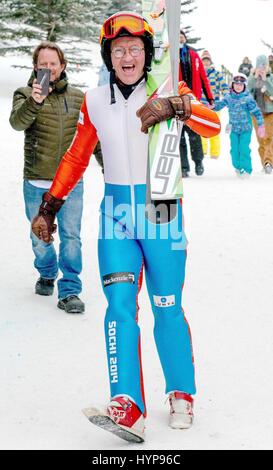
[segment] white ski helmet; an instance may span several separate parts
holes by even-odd
[[[239,72],[235,74],[232,79],[232,83],[242,83],[246,84],[247,82],[247,76],[244,74]]]
[[[244,86],[244,92],[246,89],[247,84],[247,80],[248,80],[246,75],[242,73],[238,72],[233,76],[231,84],[231,88],[234,92],[234,84],[243,84]]]

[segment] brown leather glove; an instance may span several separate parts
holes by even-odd
[[[177,96],[164,98],[157,98],[153,100],[148,101],[138,110],[136,114],[141,120],[142,124],[141,131],[145,133],[148,133],[148,128],[161,121],[163,121],[176,116],[181,120],[186,120],[190,118],[191,114],[191,109],[190,96],[186,95]]]
[[[38,215],[34,217],[31,225],[33,233],[40,239],[47,243],[54,241],[52,234],[56,232],[57,226],[54,222],[56,213],[59,211],[65,201],[54,197],[48,192],[44,192],[42,199],[43,201],[40,206],[39,210]]]

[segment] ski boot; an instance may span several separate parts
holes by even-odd
[[[186,393],[175,391],[169,395],[170,413],[169,426],[175,429],[186,429],[190,428],[193,422],[194,415],[193,414],[193,400],[192,396]]]
[[[139,443],[143,442],[145,438],[144,431],[144,417],[137,405],[130,399],[124,396],[118,396],[113,398],[106,409],[101,410],[96,407],[83,409],[83,412],[87,417],[90,422],[101,428],[114,434],[122,439],[131,442]]]

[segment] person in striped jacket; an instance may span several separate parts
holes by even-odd
[[[213,94],[215,102],[219,102],[222,97],[229,93],[229,88],[226,82],[222,73],[216,69],[212,61],[209,51],[204,50],[201,56],[204,67],[210,84],[211,90]],[[202,144],[204,155],[208,154],[210,151],[210,157],[214,159],[218,158],[220,154],[220,134],[216,135],[216,136],[209,139],[202,137]],[[209,103],[204,93],[203,92],[201,100],[204,104],[208,105]]]

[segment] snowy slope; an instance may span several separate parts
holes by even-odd
[[[184,307],[192,329],[196,366],[196,376],[198,391],[195,408],[196,420],[192,430],[176,431],[167,427],[168,404],[164,404],[164,383],[152,336],[153,320],[145,288],[140,296],[143,361],[147,403],[149,414],[147,421],[147,442],[140,446],[130,445],[90,424],[81,413],[81,408],[96,403],[105,403],[109,397],[103,331],[103,320],[106,303],[100,286],[97,257],[98,208],[103,192],[103,183],[100,170],[95,161],[91,161],[85,177],[85,207],[82,233],[84,260],[83,282],[84,286],[82,297],[86,304],[86,314],[82,316],[67,315],[56,307],[57,297],[43,298],[35,295],[33,290],[37,275],[32,266],[33,259],[28,234],[29,228],[24,213],[22,193],[23,133],[13,131],[8,123],[13,89],[26,83],[29,72],[19,71],[10,78],[9,63],[0,59],[1,140],[1,171],[0,242],[1,250],[0,377],[0,449],[136,449],[272,449],[273,421],[272,394],[273,389],[272,294],[273,251],[272,246],[273,220],[273,177],[262,174],[254,137],[253,142],[254,173],[250,180],[239,180],[234,176],[229,159],[228,137],[222,133],[223,150],[220,161],[206,160],[204,177],[193,176],[184,183],[185,196],[184,203],[187,235],[189,239],[187,273],[184,291]],[[90,71],[90,82],[96,83],[95,72]]]

